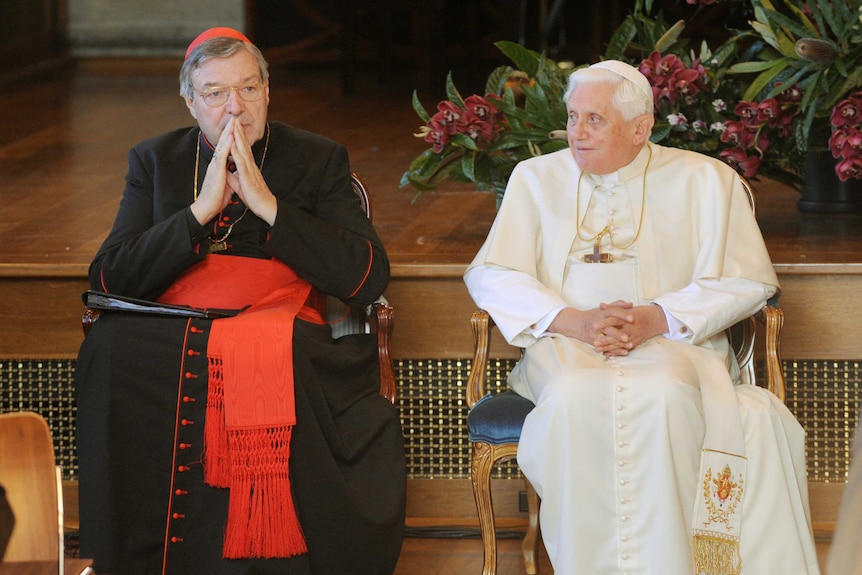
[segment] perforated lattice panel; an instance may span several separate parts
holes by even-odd
[[[471,446],[466,431],[467,407],[465,397],[465,388],[471,364],[469,360],[401,360],[395,362],[396,377],[399,383],[398,398],[407,453],[408,473],[412,478],[469,478]],[[506,376],[514,362],[491,360],[486,378],[488,392],[496,393],[506,388]],[[499,464],[495,469],[493,476],[502,478],[521,477],[515,462]]]
[[[465,422],[467,412],[464,396],[471,361],[452,359],[397,360],[395,366],[409,474],[413,478],[469,478],[470,449]],[[862,361],[784,361],[787,384],[787,405],[807,431],[808,476],[811,481],[822,482],[844,481],[847,475],[852,436],[857,425],[862,394],[859,369]],[[73,390],[74,360],[0,360],[0,412],[27,410],[41,413],[48,421],[54,438],[56,455],[67,479],[77,478],[77,460],[75,452],[75,406]],[[515,360],[491,360],[487,374],[488,390],[494,394],[505,389],[506,376]],[[500,478],[521,477],[516,464],[510,461],[496,467],[494,476]]]
[[[788,361],[784,362],[787,390],[786,404],[806,429],[807,463],[809,481],[821,482],[846,481],[849,465],[852,438],[858,422],[861,395],[860,388],[860,361],[837,361],[820,360],[816,361]]]

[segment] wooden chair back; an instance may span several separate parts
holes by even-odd
[[[58,474],[52,440],[48,424],[42,416],[31,412],[0,413],[0,483],[5,489],[7,499],[14,515],[15,523],[3,561],[48,561],[57,562],[61,556],[62,517]]]

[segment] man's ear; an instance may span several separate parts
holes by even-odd
[[[655,122],[654,115],[644,114],[637,119],[636,122],[634,136],[634,143],[637,145],[643,144],[649,137]]]
[[[194,109],[193,102],[193,98],[184,98],[185,102],[189,110],[192,117],[196,120],[197,120],[196,110]]]

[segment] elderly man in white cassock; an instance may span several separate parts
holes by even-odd
[[[637,574],[642,575],[798,575],[819,573],[811,528],[804,455],[804,431],[784,405],[765,389],[739,383],[739,370],[723,330],[760,309],[780,288],[741,181],[733,169],[717,159],[648,142],[654,121],[652,89],[647,79],[628,63],[607,60],[572,73],[566,95],[569,149],[525,160],[514,169],[495,222],[484,244],[464,275],[468,290],[478,306],[488,311],[508,342],[525,350],[509,378],[510,388],[537,404],[524,423],[517,462],[540,496],[542,537],[557,575]]]

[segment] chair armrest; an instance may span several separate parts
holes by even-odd
[[[100,315],[100,311],[94,309],[86,308],[82,316],[82,327],[85,337],[88,335],[95,321],[99,319]]]
[[[380,393],[395,405],[397,397],[397,390],[391,351],[392,334],[394,326],[394,310],[383,297],[372,303],[369,318],[370,332],[377,335],[378,353],[380,368]]]
[[[466,399],[469,410],[475,403],[485,395],[485,377],[490,353],[491,331],[494,326],[493,321],[485,310],[474,311],[471,317],[471,326],[474,343],[474,353],[466,390]]]
[[[773,298],[760,310],[756,316],[759,322],[765,325],[765,357],[767,373],[767,389],[773,393],[784,403],[786,397],[786,387],[780,351],[780,342],[784,319],[783,310],[778,306],[778,302]]]

